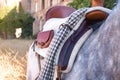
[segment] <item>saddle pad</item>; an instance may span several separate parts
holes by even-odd
[[[71,53],[73,48],[74,48],[74,43],[75,45],[78,40],[84,33],[90,29],[87,24],[86,20],[84,20],[78,29],[68,38],[64,44],[62,49],[61,50],[59,57],[58,64],[58,66],[60,66],[62,70],[65,70],[67,66],[69,60],[70,54]]]
[[[98,28],[99,28],[99,26],[104,22],[102,21],[93,22],[96,23],[96,26],[94,26],[95,24],[93,26],[90,24],[88,24],[87,20],[84,20],[77,30],[67,39],[63,46],[63,48],[62,48],[59,56],[58,65],[59,66],[61,67],[62,72],[67,73],[71,70],[73,63],[78,51],[83,44],[89,36],[93,31],[94,30]]]

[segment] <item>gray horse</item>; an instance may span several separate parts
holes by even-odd
[[[90,37],[88,38],[84,44],[81,49],[80,49],[75,61],[72,69],[69,73],[63,74],[62,75],[62,80],[120,80],[120,67],[119,69],[120,63],[120,28],[120,0],[119,0],[117,5],[112,11],[106,20],[101,26],[98,30],[94,31]],[[29,53],[28,55],[28,59],[27,76],[27,80],[34,80],[34,77],[38,75],[36,74],[39,72],[37,60],[36,55],[32,53]]]
[[[120,80],[120,0],[119,0],[117,5],[113,10],[106,20],[99,29],[92,33],[92,34],[87,40],[80,50],[79,51],[78,55],[76,59],[73,67],[71,71],[71,72],[62,75],[62,80]]]

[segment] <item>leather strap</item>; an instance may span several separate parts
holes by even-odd
[[[61,67],[59,66],[55,66],[56,75],[55,79],[56,77],[56,80],[61,80]]]
[[[41,58],[40,60],[41,56],[37,53],[35,53],[37,58],[38,66],[39,72],[36,78],[34,79],[37,80],[38,79],[40,74],[41,68],[41,60],[40,62]]]

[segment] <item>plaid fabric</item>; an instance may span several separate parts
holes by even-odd
[[[82,17],[85,16],[85,12],[86,12],[88,8],[83,8],[81,9],[76,11],[71,14],[68,19],[65,23],[66,24],[62,24],[59,29],[57,33],[54,37],[50,45],[50,47],[48,51],[48,55],[45,61],[44,67],[42,68],[41,73],[38,79],[36,80],[53,80],[54,72],[55,68],[54,70],[55,66],[56,54],[57,54],[59,49],[61,49],[59,47],[62,43],[63,45],[63,42],[70,32],[74,29],[75,25],[79,22]]]

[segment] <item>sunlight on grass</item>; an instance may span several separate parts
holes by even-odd
[[[26,78],[26,74],[25,76],[26,72],[26,56],[24,57],[15,57],[17,56],[17,52],[16,54],[13,50],[3,50],[5,51],[1,50],[0,51],[0,80],[25,80]]]

